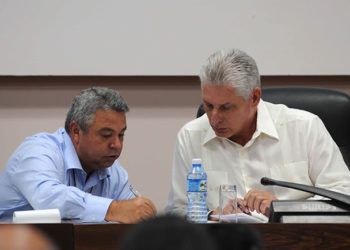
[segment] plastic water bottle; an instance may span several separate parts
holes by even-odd
[[[207,223],[207,208],[206,204],[207,196],[207,175],[204,170],[202,166],[201,159],[192,159],[192,168],[191,172],[187,175],[187,197],[188,201],[187,210],[187,220],[196,223]]]

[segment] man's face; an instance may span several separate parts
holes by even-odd
[[[120,155],[123,147],[123,139],[126,128],[126,117],[124,112],[118,112],[110,110],[98,110],[95,114],[93,122],[87,133],[84,133],[76,122],[71,123],[70,131],[71,137],[81,163],[85,171],[89,173],[94,170],[110,167]]]
[[[259,88],[255,89],[247,101],[245,101],[243,97],[237,95],[235,89],[230,86],[225,85],[221,86],[205,85],[202,89],[202,95],[204,107],[210,122],[210,124],[217,136],[231,139],[239,143],[241,140],[250,139],[256,128],[256,113],[261,93]]]

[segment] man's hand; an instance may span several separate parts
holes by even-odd
[[[243,205],[248,208],[249,208],[250,212],[255,210],[256,212],[264,214],[265,216],[269,216],[269,209],[272,201],[277,199],[275,196],[270,193],[265,191],[251,189],[244,197]]]
[[[224,213],[222,214],[231,214],[235,213],[235,208],[233,204],[233,200],[229,200],[227,204],[224,207],[222,212]],[[218,208],[217,208],[211,212],[211,215],[216,215],[221,213],[220,210],[221,210],[219,206]]]
[[[155,206],[152,201],[142,196],[136,198],[128,200],[118,201],[115,200],[111,202],[105,217],[105,220],[110,221],[115,221],[123,223],[136,223],[142,220],[155,216],[157,212]]]
[[[248,208],[244,206],[243,205],[244,202],[243,199],[239,198],[237,198],[237,213],[243,213],[250,214],[249,208]],[[232,214],[236,212],[234,206],[233,207],[233,202],[231,199],[229,203],[228,201],[228,204],[226,204],[223,210],[223,214]],[[220,214],[220,208],[218,207],[209,214],[212,215],[216,215]]]

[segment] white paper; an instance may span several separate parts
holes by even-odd
[[[237,216],[237,223],[263,223],[263,221],[253,216],[243,213],[238,213]],[[224,215],[221,215],[221,218],[225,221],[229,223],[236,223],[236,215],[234,214],[228,214]],[[219,215],[211,215],[210,217],[217,220],[219,219]]]
[[[13,217],[13,223],[59,223],[61,222],[61,218],[60,213],[58,209],[47,209],[45,210],[38,210],[18,211],[14,212]]]

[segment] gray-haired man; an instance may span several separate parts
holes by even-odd
[[[260,184],[260,178],[266,176],[282,180],[317,186],[345,193],[350,193],[350,173],[337,146],[326,129],[319,117],[308,112],[266,102],[261,99],[260,75],[254,59],[242,51],[235,49],[224,51],[219,51],[210,56],[204,65],[200,74],[203,104],[206,114],[188,123],[180,130],[177,139],[174,156],[171,191],[169,196],[168,211],[175,213],[184,214],[186,207],[186,175],[190,170],[192,158],[202,158],[202,162],[208,176],[208,197],[207,202],[208,210],[216,210],[219,200],[219,185],[229,183],[236,184],[240,203],[243,212],[250,213],[265,220],[269,213],[269,208],[272,200],[281,199],[303,199],[312,198],[311,194],[289,189],[274,187],[265,187]]]
[[[78,218],[84,221],[117,221],[127,223],[135,222],[156,215],[156,209],[153,203],[145,197],[137,197],[131,192],[127,173],[122,167],[117,160],[121,153],[123,146],[124,134],[126,130],[126,118],[125,114],[129,109],[126,103],[118,92],[109,88],[95,87],[84,90],[75,97],[66,118],[65,128],[60,128],[54,134],[40,133],[25,139],[11,157],[0,177],[0,219],[10,217],[14,211],[23,210],[59,208],[62,217],[69,218]]]

